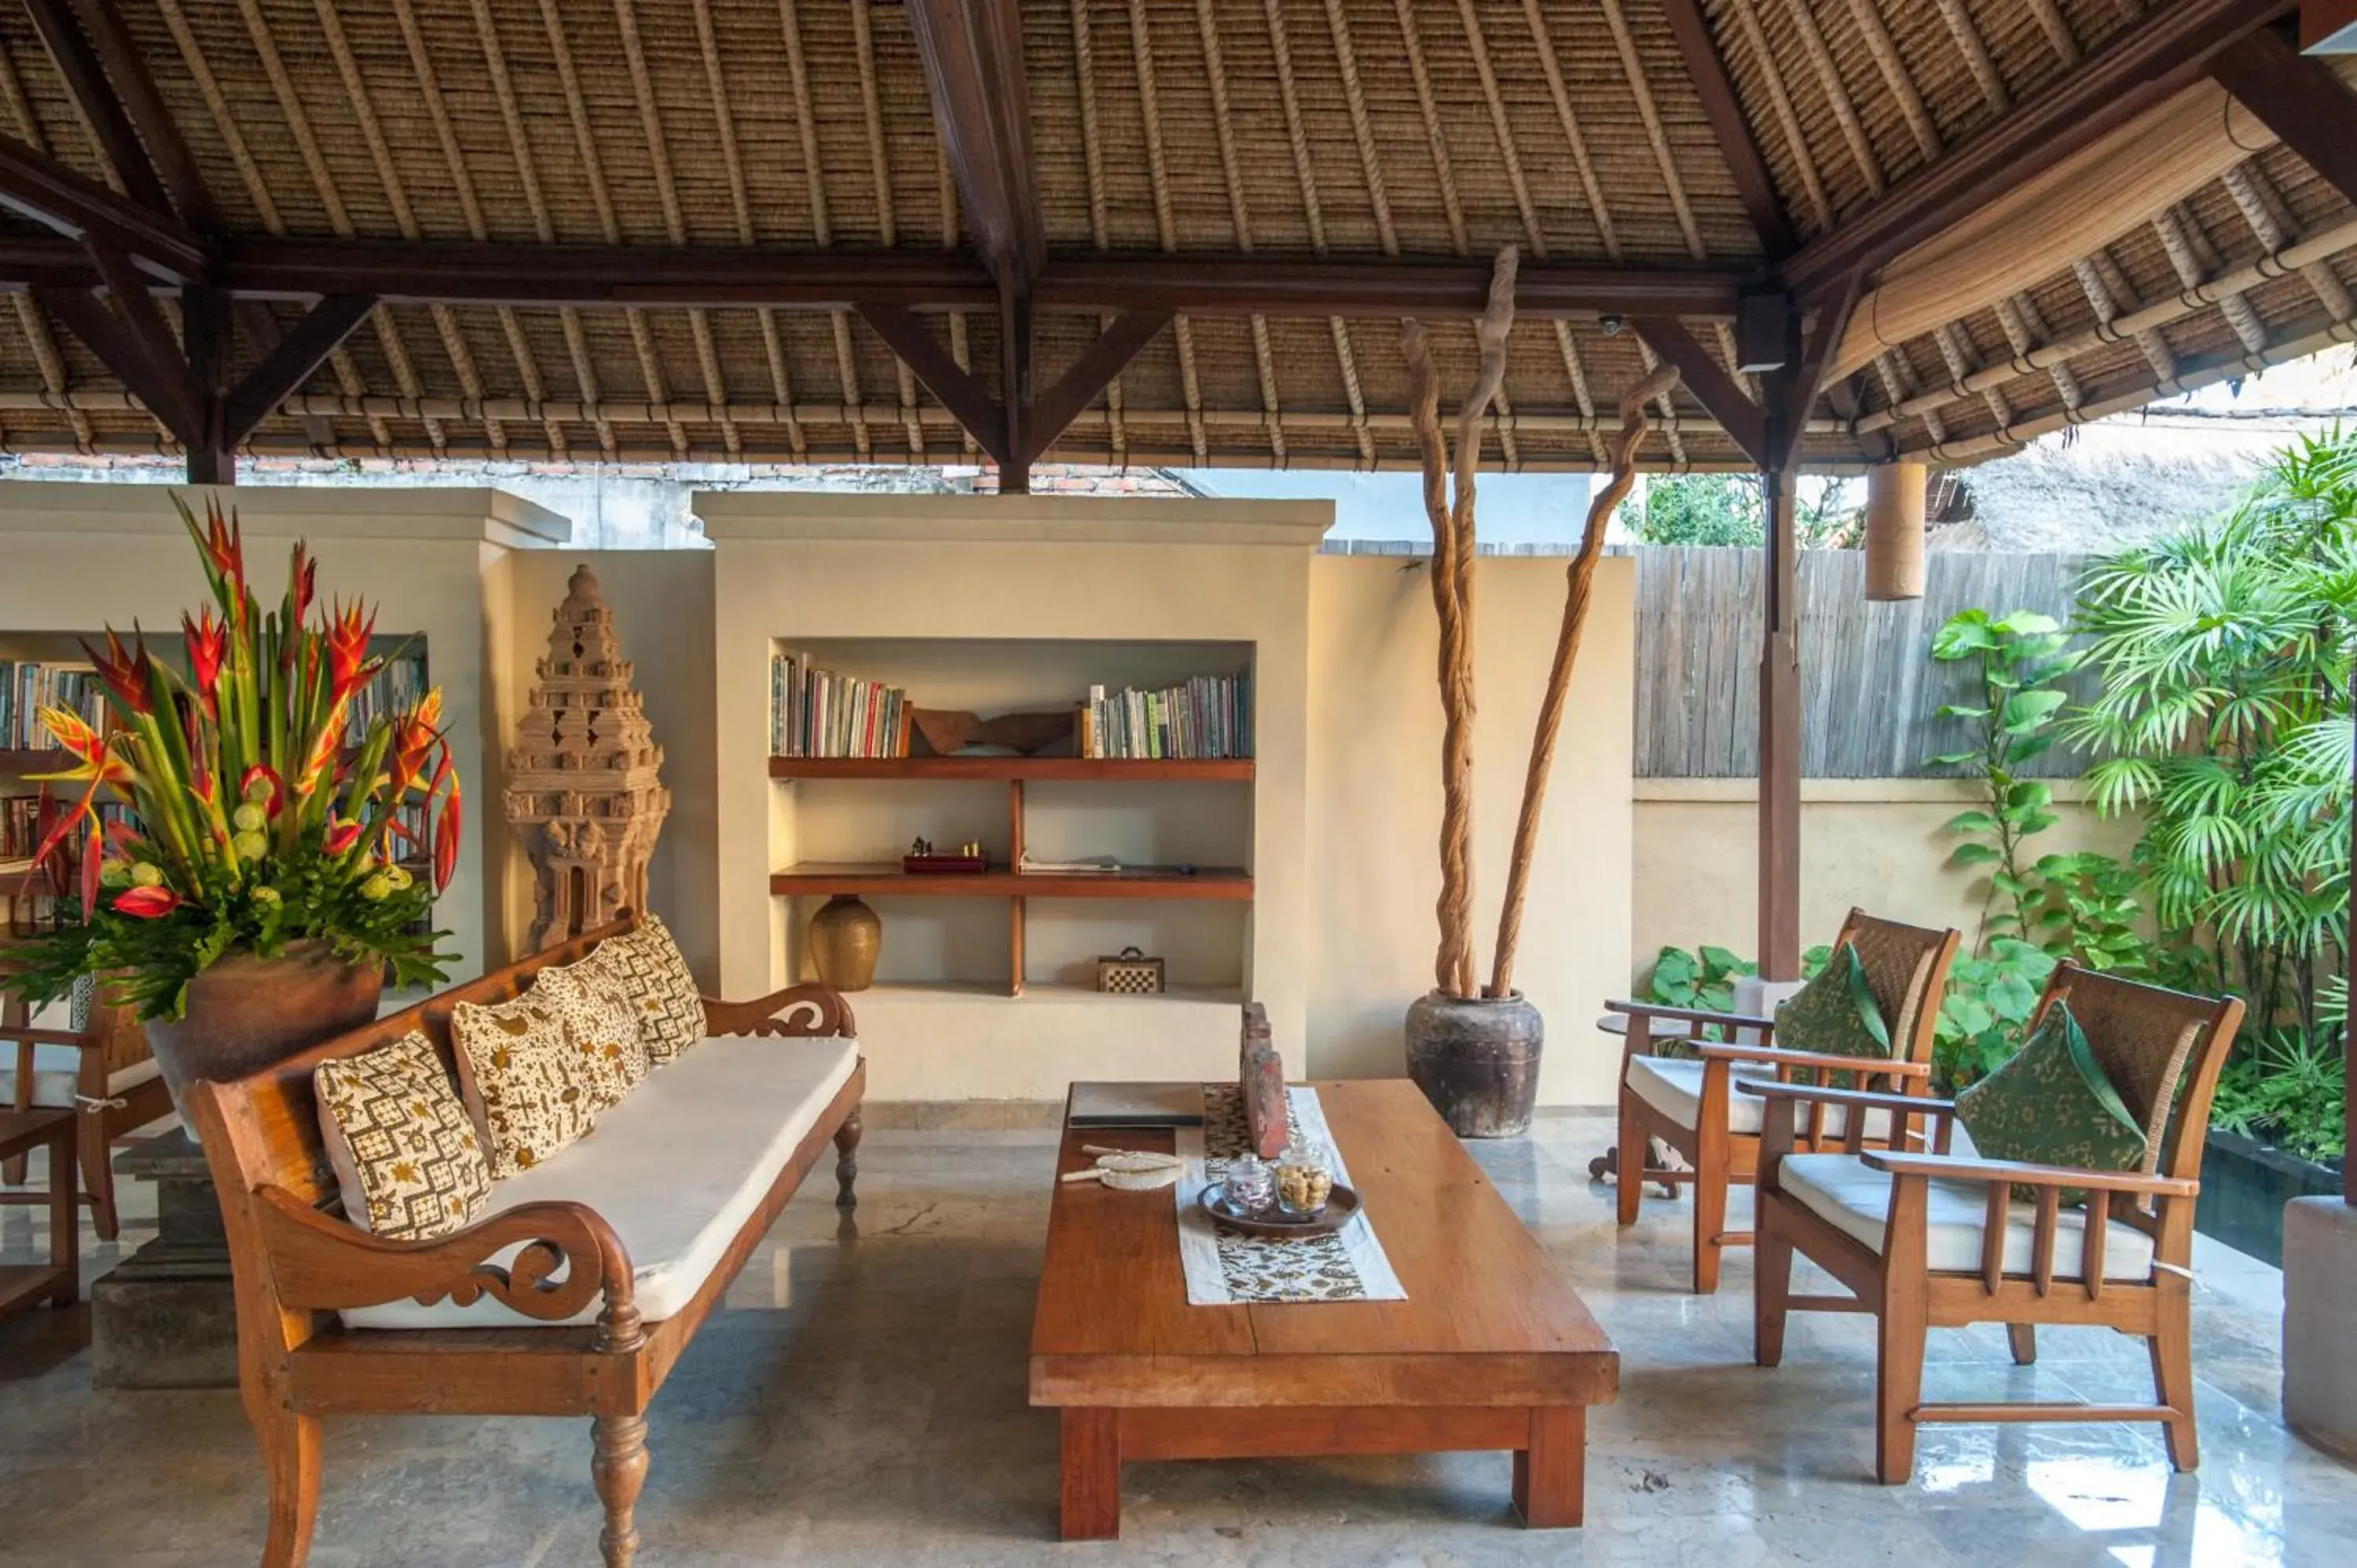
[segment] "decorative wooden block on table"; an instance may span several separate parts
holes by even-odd
[[[1263,1004],[1254,1002],[1243,1004],[1239,1079],[1249,1140],[1256,1155],[1271,1161],[1282,1154],[1289,1135],[1282,1059],[1273,1044],[1270,1026]]]

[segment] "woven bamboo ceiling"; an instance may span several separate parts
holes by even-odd
[[[2357,112],[2336,70],[2298,54],[2287,0],[29,0],[0,9],[0,446],[111,452],[223,452],[765,461],[1028,461],[1262,466],[1413,466],[1399,320],[1425,319],[1451,398],[1472,378],[1474,315],[1499,248],[1521,248],[1520,314],[1487,460],[1510,468],[1590,467],[1621,394],[1664,356],[1685,372],[1641,455],[1648,467],[1749,467],[1768,452],[1817,465],[1983,458],[2040,434],[2357,336]]]

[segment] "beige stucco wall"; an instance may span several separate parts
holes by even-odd
[[[507,560],[567,537],[566,521],[514,497],[486,489],[269,489],[236,492],[251,579],[265,605],[276,602],[293,541],[307,538],[317,561],[319,597],[364,596],[377,607],[380,635],[421,634],[426,640],[430,679],[442,687],[453,758],[466,790],[466,837],[452,886],[436,905],[436,920],[452,931],[453,979],[471,975],[504,949],[502,889],[484,867],[499,864],[496,772],[499,687],[490,673],[514,637],[501,585]],[[94,632],[105,624],[178,634],[181,614],[197,607],[207,593],[199,562],[161,487],[25,482],[0,486],[0,633]],[[183,491],[200,509],[201,493]]]
[[[1986,878],[1946,864],[1957,838],[1943,830],[1945,822],[1976,803],[1967,783],[1914,779],[1810,779],[1803,784],[1801,923],[1804,945],[1827,940],[1853,906],[1924,926],[1957,926],[1969,943],[1975,936],[1987,887]],[[1752,782],[1736,779],[1643,779],[1636,782],[1631,975],[1644,976],[1660,947],[1715,944],[1755,957],[1757,806]],[[2083,803],[2077,781],[2056,781],[2058,823],[2031,842],[2037,854],[2090,850],[2126,859],[2139,831],[2133,820],[2103,820]]]
[[[1310,1069],[1322,1076],[1383,1075],[1402,1071],[1401,1019],[1406,1003],[1430,987],[1437,940],[1441,716],[1436,683],[1436,626],[1427,576],[1391,557],[1319,556],[1311,574],[1311,856],[1314,893],[1309,996]],[[1634,562],[1611,557],[1601,563],[1561,736],[1524,920],[1516,978],[1549,1023],[1541,1098],[1546,1103],[1603,1103],[1611,1100],[1617,1056],[1588,1026],[1599,998],[1623,989],[1630,930]],[[1566,578],[1563,560],[1487,557],[1477,571],[1476,947],[1487,974],[1532,731],[1561,616]]]

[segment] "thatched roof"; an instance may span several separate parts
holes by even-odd
[[[1427,310],[1450,396],[1470,378],[1479,277],[1499,246],[1521,246],[1529,282],[1490,459],[1508,467],[1584,467],[1652,352],[1638,329],[1608,330],[1598,307],[1626,288],[1636,317],[1675,315],[1718,361],[1733,364],[1735,295],[1963,157],[2133,36],[2193,9],[2270,16],[2284,5],[2048,0],[1021,0],[1018,67],[1028,95],[1028,181],[1045,259],[1029,301],[1036,390],[1050,389],[1159,257],[1195,295],[1043,455],[1062,461],[1189,465],[1412,466],[1397,304],[1356,292],[1303,306],[1325,265],[1472,281]],[[258,451],[891,461],[965,459],[975,446],[849,299],[744,286],[748,264],[835,253],[913,306],[922,332],[996,393],[1002,328],[988,234],[959,198],[969,144],[944,145],[918,32],[956,0],[45,0],[97,38],[115,14],[188,159],[182,171],[144,134],[181,224],[205,240],[209,281],[238,295],[232,382],[302,317],[305,279],[346,276],[383,303],[252,436]],[[2266,130],[2216,118],[2252,146],[2179,199],[2090,215],[2083,188],[2051,196],[2091,241],[1995,298],[1964,298],[1871,351],[1810,408],[1807,460],[1849,464],[1910,451],[1965,462],[2080,418],[2350,335],[2357,232],[2343,196]],[[0,446],[150,450],[176,444],[42,296],[17,291],[0,310]],[[27,8],[0,7],[0,134],[137,199],[128,180]],[[400,242],[583,248],[544,290],[448,285],[404,262]],[[1745,462],[1721,426],[1684,390],[1643,458],[1663,467]],[[0,276],[70,288],[79,261],[48,227],[8,216],[0,231]],[[630,291],[630,278],[677,279],[676,253],[728,267],[724,281]],[[1681,22],[1697,16],[1732,98],[1717,100]],[[1905,253],[1878,257],[1885,315],[1899,311]],[[1086,284],[1089,260],[1137,264],[1116,287]]]

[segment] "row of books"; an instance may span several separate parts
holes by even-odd
[[[87,663],[0,660],[0,750],[48,749],[56,745],[39,721],[38,709],[48,705],[74,712],[96,728],[104,728],[104,693],[95,671]]]
[[[0,868],[20,868],[35,853],[48,825],[41,813],[41,797],[28,794],[0,799]],[[101,800],[95,808],[102,823],[132,822],[130,808],[117,801]],[[72,801],[52,796],[48,804],[53,814],[71,811]]]
[[[1191,760],[1253,757],[1251,686],[1248,673],[1230,676],[1196,676],[1178,685],[1157,689],[1126,688],[1109,696],[1103,686],[1092,686],[1081,715],[1081,754],[1088,758]]]
[[[909,755],[909,704],[902,688],[842,675],[812,666],[807,655],[778,655],[772,659],[772,754],[780,757],[882,758]]]
[[[405,712],[420,700],[428,688],[425,661],[422,651],[393,657],[353,697],[347,710],[346,746],[358,746],[364,742],[370,725],[380,717]]]

